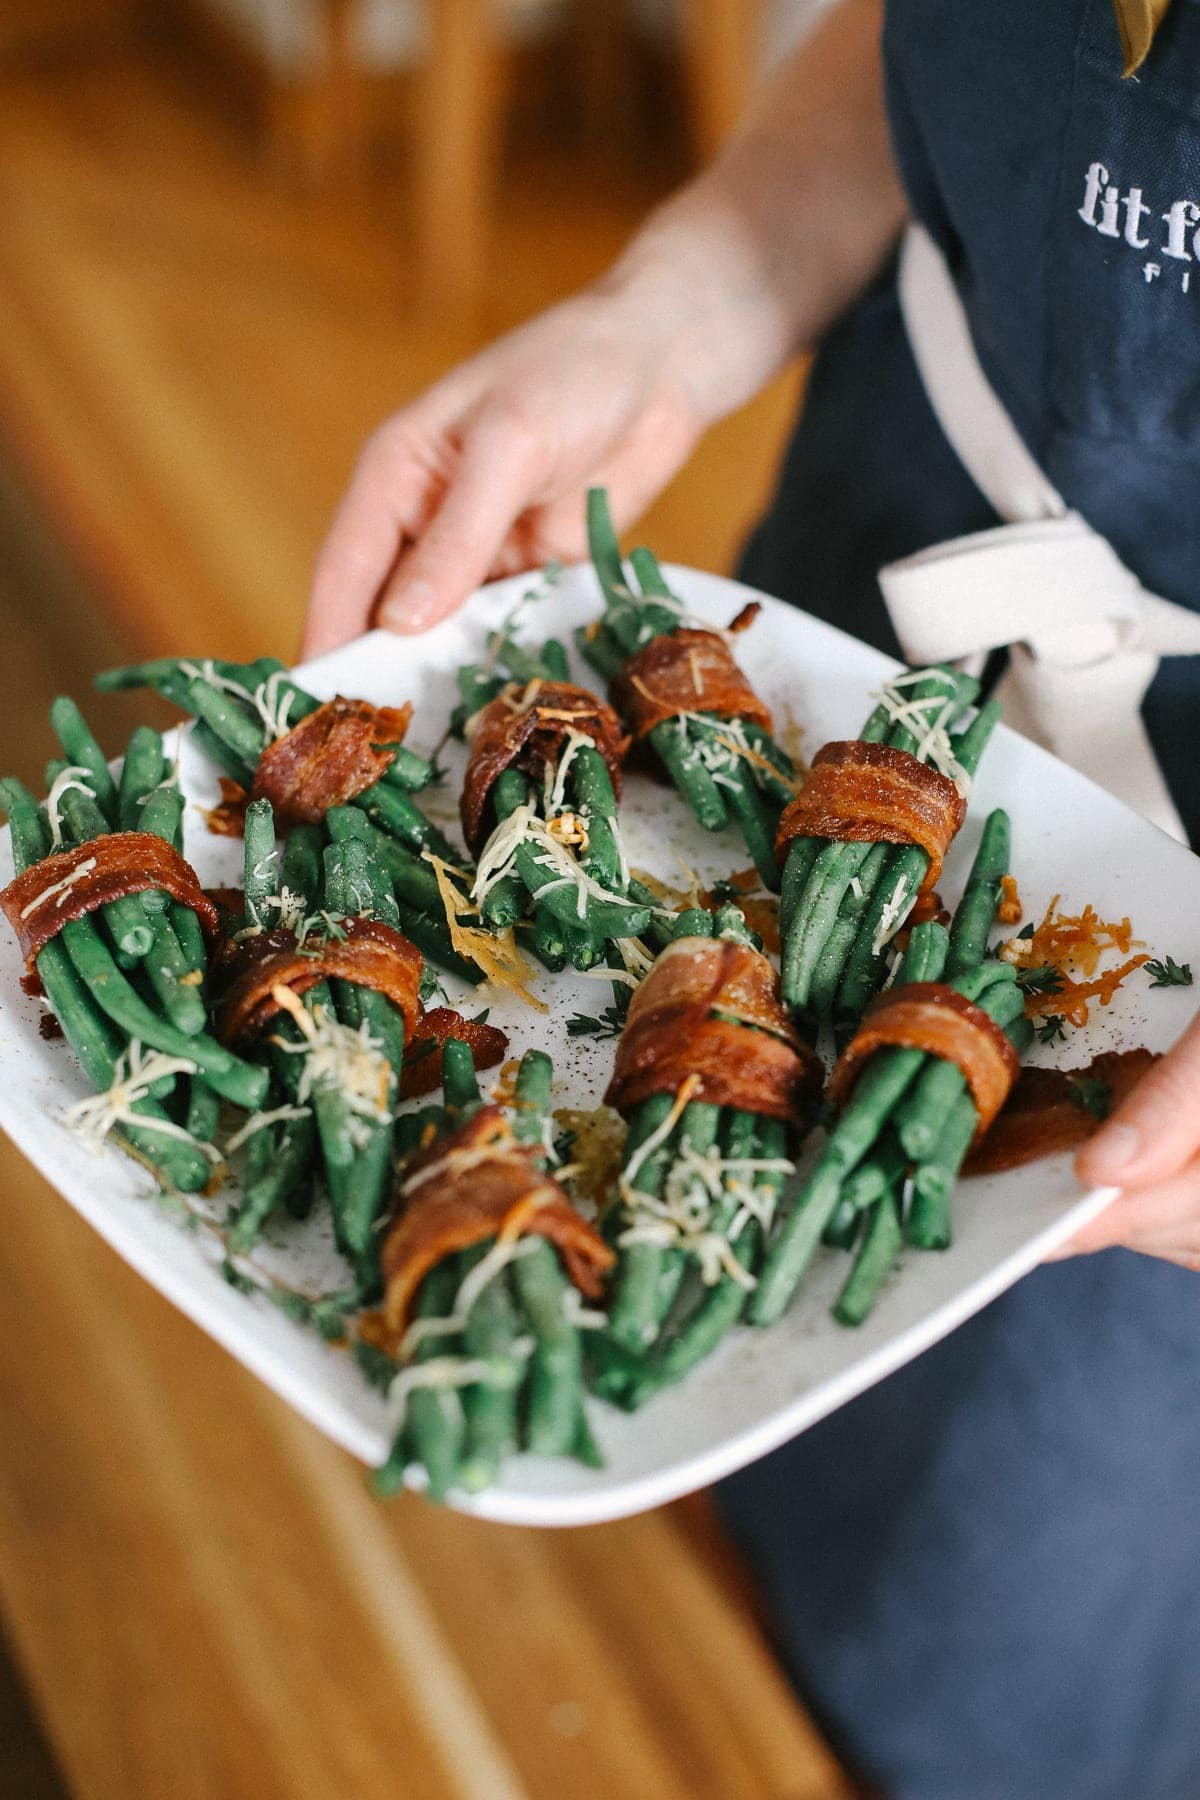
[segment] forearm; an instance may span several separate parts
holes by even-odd
[[[880,47],[882,0],[843,0],[779,71],[745,124],[714,164],[651,218],[601,285],[662,347],[664,380],[680,386],[706,422],[722,416],[762,386],[800,348],[813,342],[868,282],[893,242],[904,218],[905,203],[891,154],[884,103]]]

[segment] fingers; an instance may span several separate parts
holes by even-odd
[[[347,492],[335,516],[315,566],[309,610],[302,640],[302,655],[317,656],[361,634],[367,627],[378,595],[394,566],[423,494],[436,474],[408,443],[392,421],[375,434],[365,446]]]
[[[1125,1191],[1047,1260],[1053,1260],[1123,1246],[1150,1255],[1163,1257],[1194,1269],[1200,1269],[1200,1159],[1193,1159],[1179,1172],[1148,1187]]]
[[[541,434],[509,402],[492,402],[465,424],[453,474],[441,502],[412,548],[402,554],[380,597],[376,621],[390,630],[405,633],[424,631],[454,611],[489,576],[516,521],[536,502],[544,483],[550,452]]]
[[[1081,1151],[1075,1164],[1080,1180],[1089,1185],[1143,1188],[1171,1176],[1183,1166],[1200,1146],[1200,1019],[1199,1015],[1172,1050],[1157,1063],[1096,1135]]]

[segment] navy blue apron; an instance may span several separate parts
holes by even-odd
[[[1200,1276],[1126,1252],[1044,1267],[945,1342],[772,1457],[722,1485],[722,1509],[760,1576],[782,1651],[803,1693],[843,1755],[894,1800],[1197,1800],[1200,1795]],[[1049,478],[1154,592],[1200,609],[1200,0],[1175,0],[1139,80],[1125,83],[1111,0],[889,0],[885,44],[893,137],[912,205],[954,267],[985,370]],[[882,563],[996,521],[939,431],[907,349],[890,270],[823,345],[774,504],[747,549],[743,577],[888,649],[897,650],[874,575]],[[1144,706],[1148,731],[1194,842],[1200,842],[1200,658],[1165,661]]]

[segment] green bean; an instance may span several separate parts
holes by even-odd
[[[481,1491],[493,1483],[505,1458],[518,1442],[518,1383],[486,1381],[468,1385],[461,1393],[466,1429],[466,1448],[458,1470],[457,1484],[469,1494]],[[470,1358],[490,1362],[516,1361],[515,1348],[521,1329],[506,1270],[499,1271],[478,1294],[468,1314],[463,1334],[465,1352]],[[463,1274],[487,1252],[482,1245],[459,1260]]]
[[[514,1090],[512,1130],[519,1143],[542,1145],[546,1119],[549,1115],[553,1080],[553,1066],[550,1057],[538,1050],[528,1050],[522,1058],[518,1070]]]
[[[428,1479],[428,1496],[442,1502],[456,1481],[466,1434],[462,1403],[459,1393],[453,1388],[414,1387],[408,1395],[406,1435],[413,1459],[425,1468]],[[459,1280],[454,1258],[431,1269],[421,1286],[416,1308],[418,1318],[447,1317],[454,1302]],[[416,1362],[429,1361],[447,1353],[446,1339],[433,1333],[422,1340],[416,1352]]]
[[[781,885],[780,912],[780,926],[781,940],[785,941],[790,937],[808,878],[823,841],[814,837],[798,837],[791,840],[786,849]]]
[[[688,937],[713,937],[714,921],[712,913],[706,909],[697,907],[684,909],[677,914],[672,929],[672,938],[676,940]]]
[[[834,1316],[844,1326],[856,1326],[862,1323],[872,1308],[884,1280],[894,1264],[901,1246],[902,1237],[898,1210],[893,1194],[887,1193],[875,1204],[868,1216],[867,1230],[850,1274],[833,1308]]]
[[[589,552],[607,604],[616,605],[631,598],[631,591],[627,581],[618,540],[611,519],[606,490],[594,487],[588,490],[586,498],[586,524]]]
[[[602,755],[593,748],[584,746],[578,750],[571,766],[576,804],[586,821],[588,844],[579,854],[580,865],[590,877],[615,893],[625,894],[628,884],[628,871],[624,864],[620,847],[616,800],[609,769]]]
[[[267,1088],[267,1072],[243,1061],[204,1033],[188,1038],[157,1016],[138,996],[116,965],[89,917],[67,922],[60,935],[75,968],[101,1009],[130,1036],[170,1056],[190,1059],[200,1073],[224,1097],[253,1111],[261,1105]]]
[[[568,1282],[550,1242],[539,1238],[532,1249],[512,1262],[511,1271],[520,1304],[537,1340],[529,1369],[525,1440],[529,1450],[540,1455],[570,1455],[576,1437],[578,1417],[583,1404],[582,1351],[578,1329],[568,1320],[566,1312]]]
[[[411,849],[419,851],[426,848],[456,867],[461,861],[461,853],[455,850],[436,825],[419,810],[404,791],[381,782],[357,795],[352,803],[362,809],[374,825]]]
[[[177,786],[161,784],[147,795],[142,807],[139,829],[179,848],[182,837],[182,820],[185,807],[184,798]]]
[[[480,1103],[481,1095],[476,1075],[473,1056],[470,1046],[465,1041],[449,1038],[443,1049],[442,1069],[444,1102],[447,1109],[461,1117]]]
[[[711,773],[699,759],[683,719],[671,719],[656,724],[648,734],[649,741],[670,775],[672,782],[689,805],[699,824],[708,832],[721,831],[728,824],[728,808],[723,790],[715,783]]]
[[[558,639],[548,638],[542,645],[541,660],[550,679],[561,682],[569,682],[571,678],[569,664],[564,646]]]
[[[878,1052],[865,1067],[817,1165],[808,1178],[799,1200],[769,1248],[748,1312],[753,1323],[762,1326],[774,1323],[787,1304],[839,1202],[843,1181],[872,1148],[893,1108],[926,1059],[922,1050],[893,1047]],[[944,928],[931,921],[914,927],[899,978],[905,982],[938,980],[943,967],[949,940]]]
[[[848,957],[858,934],[861,915],[872,900],[892,851],[892,846],[880,843],[874,845],[843,896],[836,922],[818,957],[812,978],[808,1000],[810,1010],[819,1019],[830,1018]]]
[[[815,858],[802,899],[797,908],[792,931],[783,947],[782,968],[782,994],[787,1007],[798,1010],[807,1006],[811,983],[821,951],[835,923],[844,895],[869,855],[873,845],[865,842],[838,842],[827,844]]]
[[[873,1151],[844,1181],[841,1194],[841,1203],[859,1211],[876,1202],[885,1191],[902,1182],[908,1166],[908,1159],[896,1135],[889,1127],[877,1142]]]
[[[319,825],[300,825],[289,831],[284,845],[280,870],[280,887],[300,897],[307,912],[315,908],[321,893],[322,881],[322,835]],[[332,809],[326,820],[327,825],[335,813],[349,813],[356,819],[363,816],[350,808]]]
[[[278,852],[276,847],[274,813],[271,802],[265,798],[251,802],[246,810],[244,832],[244,901],[246,916],[251,924],[269,925],[269,902],[277,900],[279,891]]]
[[[153,942],[153,931],[139,894],[128,894],[106,903],[100,911],[118,954],[127,968],[133,966],[149,953]],[[108,834],[108,822],[93,797],[76,789],[63,792],[60,804],[61,818],[73,843],[78,846]]]
[[[144,958],[143,968],[151,989],[171,1024],[189,1037],[204,1032],[207,1024],[207,1014],[200,986],[191,979],[194,970],[176,932],[170,915],[164,912],[154,921],[151,945]]]
[[[161,735],[150,727],[140,726],[134,730],[129,739],[119,780],[116,814],[116,824],[121,831],[135,831],[141,829],[141,809],[146,796],[162,781],[167,770]]]
[[[921,1248],[938,1249],[947,1247],[951,1240],[950,1198],[964,1159],[972,1143],[978,1123],[978,1114],[972,1097],[964,1091],[955,1103],[934,1148],[916,1167],[913,1178],[913,1198],[906,1226],[907,1241]],[[1018,1016],[1005,1030],[1020,1057],[1027,1052],[1035,1034],[1027,1019]]]
[[[656,1334],[658,1286],[661,1269],[661,1251],[658,1245],[637,1243],[621,1248],[611,1301],[609,1331],[620,1342],[639,1352]],[[631,1112],[622,1165],[627,1168],[634,1154],[668,1117],[675,1102],[671,1094],[658,1094],[642,1102]],[[660,1193],[672,1160],[673,1133],[641,1164],[636,1177],[637,1192],[654,1197]],[[614,1215],[619,1218],[623,1209],[614,1209]]]
[[[87,769],[93,793],[110,829],[116,824],[118,803],[116,786],[103,753],[75,702],[67,696],[58,696],[51,702],[50,723],[63,746],[64,752],[69,762]]]
[[[778,891],[782,882],[774,850],[775,822],[752,775],[740,758],[728,774],[729,786],[725,788],[727,803],[741,830],[744,840],[764,885],[771,891]]]
[[[983,960],[1001,896],[1002,878],[1009,872],[1011,857],[1011,835],[1008,814],[1001,809],[995,809],[986,820],[978,849],[961,901],[952,921],[946,974],[948,979],[965,972]]]
[[[193,1077],[189,1082],[188,1108],[186,1118],[186,1129],[192,1137],[203,1143],[212,1143],[215,1139],[220,1113],[220,1096],[203,1080]]]
[[[188,709],[212,730],[244,764],[253,769],[257,764],[266,746],[266,733],[260,721],[250,716],[238,702],[226,693],[214,688],[201,678],[189,681],[187,692]]]
[[[741,908],[732,903],[724,903],[717,908],[713,917],[712,935],[718,939],[740,943],[761,951],[761,940],[750,929]]]
[[[625,660],[624,654],[604,626],[596,622],[591,626],[578,628],[574,634],[576,644],[582,656],[606,683],[612,683],[620,673]]]

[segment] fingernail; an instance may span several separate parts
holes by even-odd
[[[1088,1148],[1086,1154],[1087,1165],[1092,1177],[1115,1181],[1134,1161],[1141,1147],[1140,1135],[1135,1128],[1127,1124],[1115,1123],[1102,1130]]]
[[[438,594],[430,582],[416,579],[385,600],[380,607],[378,623],[386,629],[404,632],[420,631],[432,622],[437,610]]]

